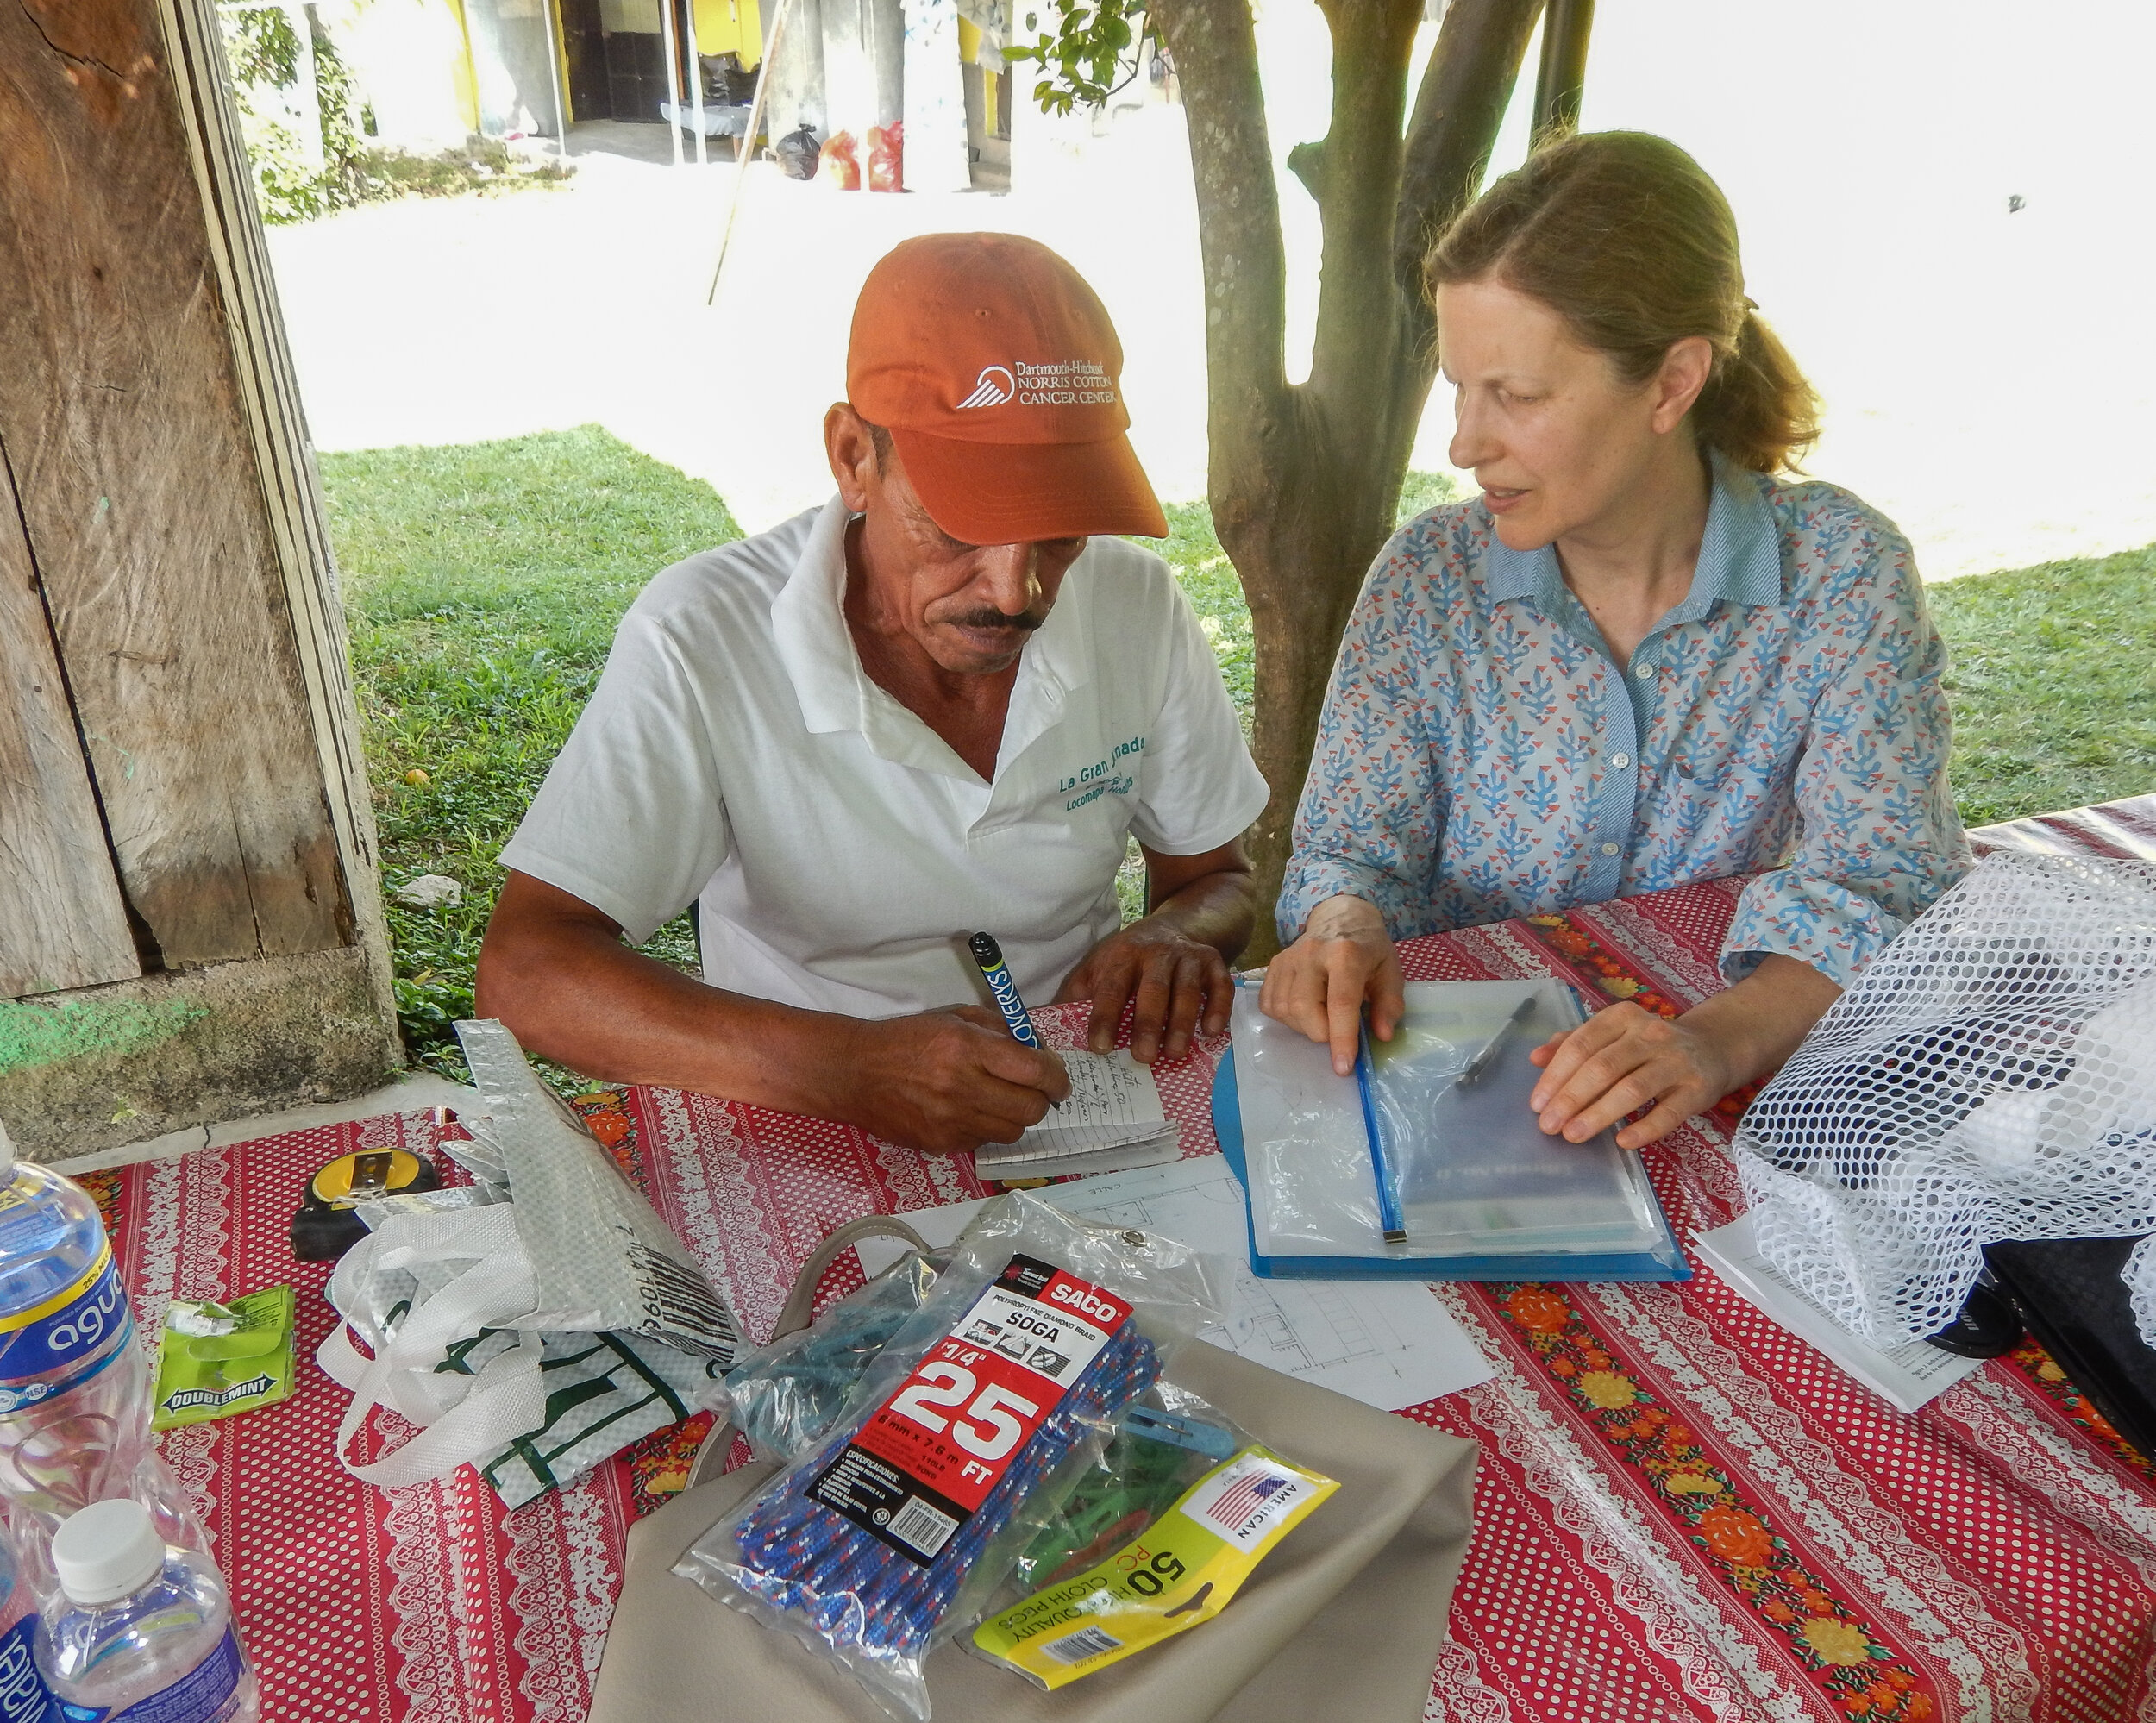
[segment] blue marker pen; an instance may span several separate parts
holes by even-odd
[[[1037,1049],[1042,1046],[994,937],[984,931],[972,934],[969,943],[973,957],[982,973],[1015,1040]]]

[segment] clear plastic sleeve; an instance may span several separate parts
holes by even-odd
[[[1244,1132],[1255,1246],[1258,1255],[1346,1255],[1376,1249],[1382,1230],[1369,1143],[1354,1077],[1334,1073],[1327,1048],[1262,1012],[1257,987],[1238,986],[1232,1004],[1232,1044]]]
[[[1076,1482],[1072,1459],[1104,1445],[1114,1415],[1153,1384],[1172,1352],[1222,1311],[1213,1272],[1197,1250],[1156,1235],[1076,1220],[1019,1192],[984,1206],[922,1305],[879,1352],[831,1433],[799,1455],[755,1498],[697,1541],[674,1570],[850,1671],[892,1717],[924,1723],[931,1711],[922,1667],[929,1651],[965,1623],[1060,1505],[1056,1488]]]
[[[1543,1136],[1527,1102],[1538,1074],[1526,1056],[1537,1045],[1583,1020],[1568,988],[1549,981],[1408,984],[1406,1014],[1390,1042],[1369,1042],[1355,1075],[1335,1074],[1326,1049],[1260,1012],[1255,988],[1238,989],[1232,1024],[1255,1245],[1260,1256],[1468,1257],[1639,1253],[1675,1261],[1675,1250],[1639,1157],[1620,1149],[1609,1131],[1583,1145]],[[1393,1200],[1391,1242],[1381,1175]]]
[[[1407,1010],[1391,1041],[1369,1043],[1366,1086],[1375,1128],[1382,1140],[1412,1256],[1651,1251],[1663,1244],[1664,1230],[1642,1163],[1606,1132],[1583,1144],[1542,1134],[1528,1100],[1539,1074],[1526,1056],[1531,1049],[1583,1020],[1569,989],[1554,981],[1440,984],[1429,993],[1411,987]]]

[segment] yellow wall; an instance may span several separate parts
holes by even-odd
[[[762,57],[762,39],[758,0],[695,0],[694,18],[698,52],[709,57],[729,52],[737,53],[744,67],[755,67]]]
[[[473,66],[468,29],[461,0],[447,0],[463,44],[463,53],[455,62],[454,77],[456,97],[467,134],[479,134],[480,123],[476,78]]]

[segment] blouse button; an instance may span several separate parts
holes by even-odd
[[[1644,661],[1635,666],[1633,673],[1636,678],[1642,681],[1651,681],[1658,675],[1658,667],[1651,663]]]
[[[1630,765],[1630,757],[1626,753],[1620,752],[1610,755],[1609,763],[1613,768],[1621,771]]]
[[[1614,843],[1606,843],[1601,846],[1601,854],[1606,856],[1616,856],[1620,852],[1620,846]]]

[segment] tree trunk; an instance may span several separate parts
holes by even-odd
[[[1256,655],[1254,757],[1274,792],[1250,837],[1264,904],[1276,898],[1291,844],[1292,825],[1333,659],[1363,577],[1386,538],[1437,360],[1420,260],[1434,235],[1478,186],[1541,0],[1453,0],[1402,140],[1407,83],[1422,0],[1324,0],[1334,45],[1333,103],[1327,139],[1298,152],[1295,170],[1319,201],[1323,223],[1322,282],[1311,379],[1299,386],[1285,382],[1285,263],[1249,0],[1168,0],[1156,14],[1182,83],[1198,198],[1207,311],[1209,493],[1216,531],[1240,579],[1251,611]],[[1270,917],[1263,917],[1249,956],[1261,962],[1276,948]]]

